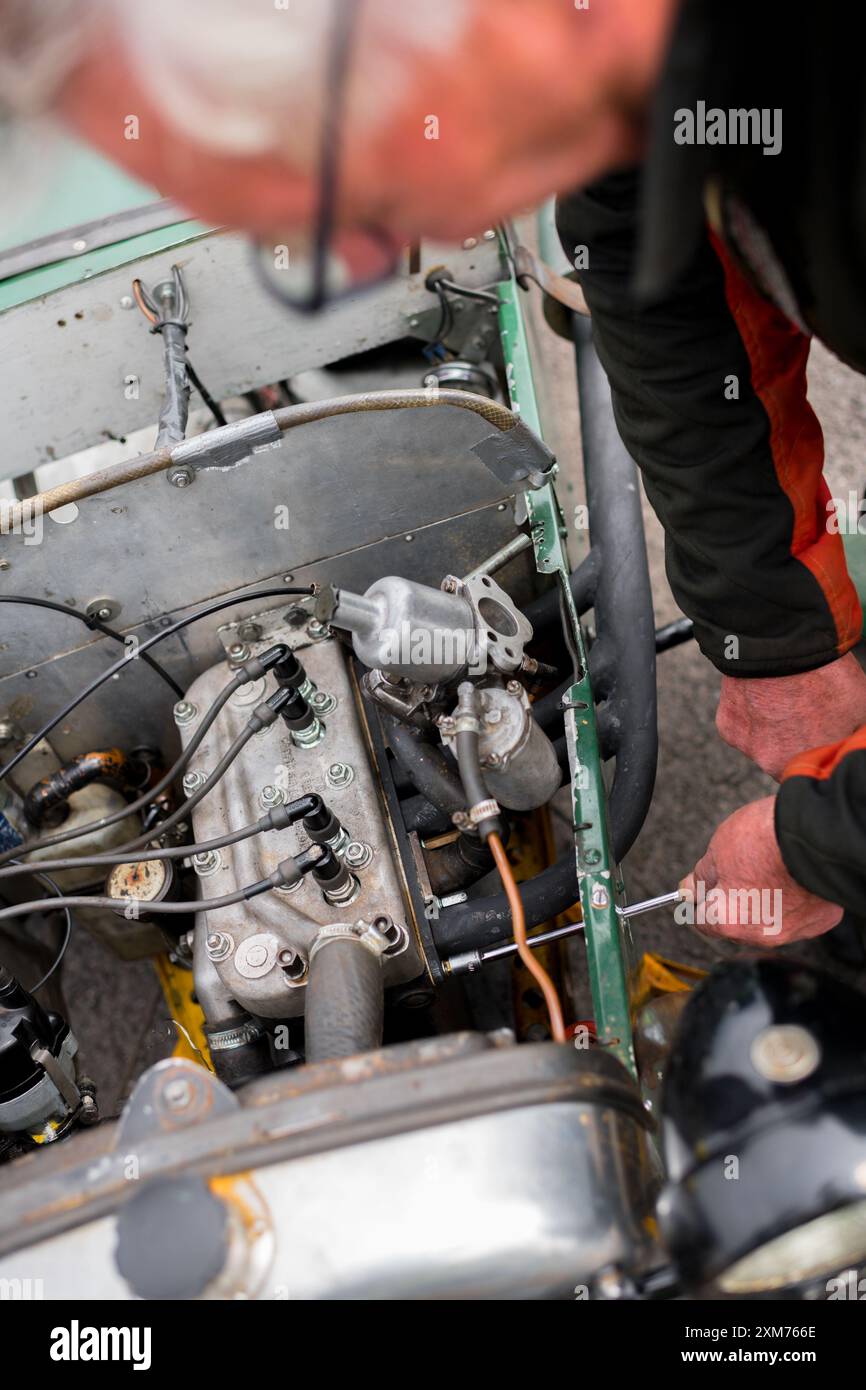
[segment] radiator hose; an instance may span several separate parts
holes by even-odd
[[[356,936],[347,934],[339,936],[320,936],[311,952],[305,1014],[305,1050],[308,1063],[344,1057],[379,1048],[382,1042],[384,1006],[382,957]]]

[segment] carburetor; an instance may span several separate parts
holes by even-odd
[[[478,677],[491,669],[510,675],[520,670],[525,660],[525,647],[532,637],[532,627],[505,591],[486,573],[464,579],[446,575],[439,590],[406,578],[391,575],[375,581],[363,595],[326,585],[317,600],[317,618],[352,633],[355,654],[368,669],[381,671],[393,679],[439,685],[450,683],[467,674]]]

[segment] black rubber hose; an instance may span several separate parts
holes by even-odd
[[[583,560],[570,575],[570,585],[577,613],[581,614],[593,607],[601,560],[599,555],[590,550]],[[550,626],[560,618],[558,587],[554,586],[544,594],[528,603],[522,610],[524,615],[530,622],[535,633]]]
[[[334,938],[321,945],[314,953],[309,967],[305,1011],[305,1049],[307,1062],[315,1062],[350,1056],[378,1048],[382,1042],[384,1007],[384,989],[381,959],[356,938]]]
[[[601,558],[594,603],[597,640],[593,648],[592,677],[607,697],[600,711],[617,761],[608,807],[613,857],[618,862],[628,853],[643,824],[652,799],[658,758],[655,625],[637,471],[618,434],[612,408],[609,384],[593,345],[590,323],[574,314],[581,427],[592,548]]]
[[[436,946],[442,957],[466,949],[476,949],[497,943],[512,936],[512,923],[507,901],[502,893],[484,897],[470,898],[466,902],[441,910],[438,920],[433,923],[433,935]],[[577,901],[579,895],[575,855],[570,851],[552,866],[533,878],[519,884],[528,928],[542,924],[564,911]]]
[[[479,760],[479,735],[477,730],[463,729],[456,734],[456,748],[459,771],[464,790],[466,807],[470,809],[491,799],[484,781]],[[498,817],[493,815],[477,822],[477,831],[480,839],[486,841],[489,834],[501,835],[501,825]],[[462,700],[464,687],[460,687]]]
[[[608,803],[608,826],[613,860],[620,861],[632,846],[648,811],[654,785],[658,750],[655,670],[655,628],[636,468],[616,433],[609,386],[592,344],[590,325],[575,314],[574,323],[584,462],[590,518],[592,550],[600,559],[594,602],[598,639],[593,650],[593,675],[608,695],[598,714],[606,743],[616,755],[615,775]],[[493,944],[511,935],[511,914],[503,893],[475,899],[442,910],[433,927],[434,940],[441,954]],[[579,897],[575,856],[570,849],[559,861],[520,887],[528,927],[537,926],[569,908]]]
[[[410,727],[391,717],[384,719],[386,739],[394,756],[414,785],[426,800],[450,817],[456,811],[465,810],[466,804],[460,779],[450,766],[441,752]]]
[[[694,639],[694,627],[693,622],[690,618],[681,617],[657,629],[655,636],[656,652],[661,653]]]
[[[122,790],[138,777],[138,786],[142,785],[142,773],[147,774],[142,765],[134,762],[120,748],[107,748],[78,754],[31,786],[23,800],[23,810],[28,823],[38,830],[44,825],[59,825],[68,813],[68,799],[71,795],[96,782],[105,782]]]
[[[422,795],[418,794],[407,798],[399,804],[405,826],[408,831],[415,831],[423,838],[446,833],[454,828],[450,815],[436,807]]]

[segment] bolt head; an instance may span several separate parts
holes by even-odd
[[[193,1089],[191,1083],[183,1078],[178,1078],[168,1082],[163,1092],[164,1101],[169,1108],[176,1111],[186,1109],[193,1100]]]
[[[370,846],[364,842],[352,841],[346,848],[343,857],[346,864],[353,869],[362,868],[371,863],[373,852]]]
[[[196,706],[189,701],[183,700],[176,704],[173,711],[175,723],[179,726],[187,725],[195,719],[197,713]]]
[[[594,908],[603,909],[609,906],[610,900],[607,889],[601,885],[595,885],[591,892],[591,904]]]
[[[765,1029],[754,1039],[750,1051],[750,1059],[756,1071],[766,1079],[781,1084],[793,1084],[810,1076],[819,1066],[821,1059],[821,1049],[814,1035],[807,1029],[799,1025],[775,1025]]]
[[[346,788],[354,779],[354,770],[349,764],[336,763],[327,767],[326,780],[329,786],[336,789]]]
[[[209,850],[192,856],[192,865],[196,873],[200,876],[206,876],[216,871],[221,865],[221,857],[218,850]]]
[[[177,488],[185,488],[191,485],[193,481],[193,475],[190,469],[184,468],[177,468],[169,475],[169,481],[171,485]]]
[[[217,962],[226,959],[232,951],[234,944],[232,938],[225,933],[219,932],[209,934],[206,944],[207,953],[210,959]]]

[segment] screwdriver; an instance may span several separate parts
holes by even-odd
[[[675,904],[681,900],[681,892],[677,889],[671,892],[622,907],[617,906],[616,911],[620,917],[629,918],[663,906]]]
[[[444,960],[443,965],[446,974],[453,975],[473,972],[489,961],[516,953],[517,947],[513,941],[500,946],[463,952]],[[617,907],[616,912],[620,917],[629,918],[665,905],[672,905],[681,900],[681,894],[678,890],[624,907]],[[527,945],[533,949],[584,930],[584,921],[579,921],[528,937]]]

